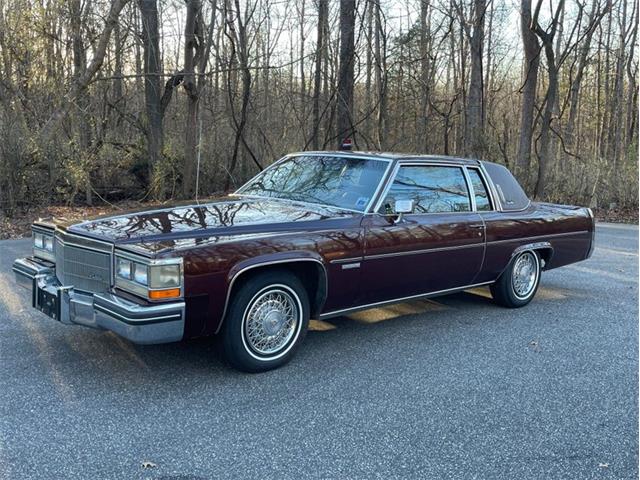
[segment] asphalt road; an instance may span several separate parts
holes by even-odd
[[[8,479],[72,479],[349,478],[638,479],[638,227],[600,225],[593,259],[544,274],[538,296],[525,309],[509,310],[494,306],[483,290],[374,310],[316,325],[293,362],[282,369],[258,375],[239,374],[217,361],[210,339],[157,346],[135,346],[110,333],[61,325],[29,309],[26,291],[16,289],[10,269],[13,258],[29,253],[30,239],[0,242],[0,477]]]

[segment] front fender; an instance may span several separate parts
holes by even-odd
[[[229,306],[234,285],[242,275],[256,268],[279,265],[284,265],[301,262],[313,262],[321,268],[323,278],[318,281],[323,286],[319,291],[321,296],[325,296],[328,289],[328,283],[327,270],[324,262],[321,256],[315,252],[305,251],[288,251],[261,255],[243,260],[235,264],[229,271],[227,275],[227,284],[224,307],[215,333],[218,333],[224,321],[225,316]],[[324,301],[323,297],[320,302]]]

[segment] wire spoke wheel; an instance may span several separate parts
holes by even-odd
[[[243,333],[247,345],[257,354],[263,356],[271,356],[277,354],[289,345],[297,330],[301,314],[298,303],[289,292],[283,289],[274,287],[264,290],[254,297],[245,312]]]
[[[538,274],[538,263],[532,252],[525,252],[517,258],[512,271],[512,283],[514,294],[520,299],[527,298],[532,292],[536,285]]]

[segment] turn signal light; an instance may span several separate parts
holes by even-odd
[[[153,290],[149,291],[149,298],[155,300],[178,298],[180,295],[180,288],[175,288],[173,289],[157,290]]]

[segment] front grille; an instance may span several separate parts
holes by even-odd
[[[56,233],[55,244],[56,275],[61,284],[67,286],[72,286],[76,289],[95,293],[108,291],[111,283],[111,251],[109,245],[86,238],[76,237],[71,237],[61,233]]]

